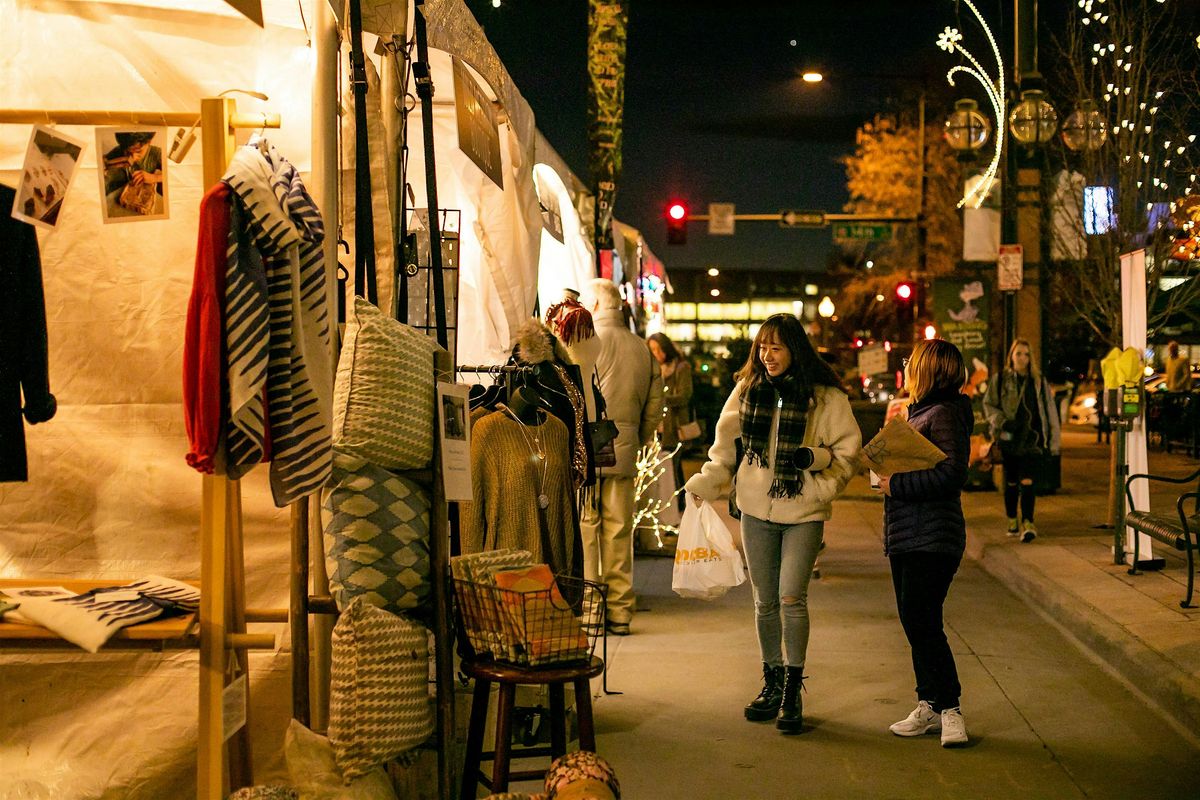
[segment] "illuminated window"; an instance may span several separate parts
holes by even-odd
[[[1105,186],[1086,186],[1084,190],[1083,220],[1085,232],[1090,235],[1097,235],[1107,233],[1113,226],[1113,191],[1111,187]]]

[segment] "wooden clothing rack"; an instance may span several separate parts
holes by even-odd
[[[200,800],[220,800],[226,796],[226,785],[236,789],[252,783],[249,727],[247,649],[274,649],[275,635],[246,633],[247,622],[288,622],[287,609],[252,610],[246,608],[240,483],[223,475],[202,476],[200,544],[201,554],[200,607],[197,615],[127,628],[115,636],[104,650],[125,647],[198,647],[200,672],[196,797]],[[201,99],[199,118],[202,136],[204,187],[211,187],[221,179],[234,152],[236,129],[280,128],[279,114],[238,113],[234,98],[220,97]],[[0,124],[91,125],[149,125],[191,127],[197,123],[196,112],[170,112],[0,109]],[[42,628],[0,622],[0,648],[73,647]],[[222,694],[235,679],[244,679],[247,693],[247,723],[231,736],[226,736]],[[79,591],[128,581],[53,579],[54,583]],[[307,497],[292,504],[293,532],[297,518],[307,518]],[[0,587],[45,584],[46,580],[25,579],[0,582]]]

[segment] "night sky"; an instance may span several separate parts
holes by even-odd
[[[663,211],[670,198],[684,199],[695,213],[706,213],[708,202],[735,202],[738,213],[773,213],[785,208],[840,211],[846,197],[844,171],[835,159],[853,150],[855,128],[876,112],[916,106],[914,81],[926,80],[932,94],[951,95],[942,76],[954,62],[934,45],[937,35],[947,24],[959,26],[982,54],[987,42],[964,19],[958,22],[954,0],[874,0],[717,3],[709,0],[630,0],[626,85],[624,170],[617,197],[616,218],[640,229],[669,270],[685,268],[824,270],[832,244],[829,230],[783,230],[772,222],[739,222],[736,237],[709,237],[704,222],[691,222],[687,246],[667,246]],[[587,183],[586,84],[587,3],[583,0],[505,0],[497,10],[489,0],[467,1],[536,116],[538,126],[580,178]],[[829,76],[815,87],[799,81],[799,72],[814,65]],[[1001,2],[981,0],[981,12],[999,22]],[[930,111],[930,136],[940,134],[941,116]],[[907,76],[908,82],[869,77],[876,74]]]

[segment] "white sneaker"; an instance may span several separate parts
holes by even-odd
[[[968,737],[963,716],[960,707],[943,710],[940,715],[941,743],[942,747],[952,747],[964,745],[968,742]]]
[[[942,724],[941,716],[935,712],[927,701],[921,699],[913,711],[905,719],[890,725],[889,730],[896,735],[906,737],[919,736],[927,733],[940,731]]]

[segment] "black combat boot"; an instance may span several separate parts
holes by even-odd
[[[753,721],[768,721],[776,716],[783,696],[784,688],[784,667],[772,667],[764,662],[763,667],[764,686],[760,693],[744,709],[746,719]]]
[[[803,668],[788,666],[786,670],[786,677],[781,703],[776,721],[776,728],[785,734],[794,734],[802,732],[802,701],[800,695],[804,679]]]

